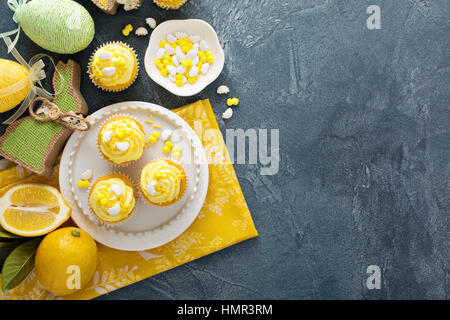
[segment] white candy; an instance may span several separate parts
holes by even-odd
[[[93,171],[91,169],[87,169],[87,170],[83,172],[80,176],[80,179],[83,180],[89,180],[91,179],[93,175]]]
[[[190,71],[189,73],[189,77],[193,77],[197,76],[198,72],[198,67],[194,66],[193,66]]]
[[[228,87],[224,85],[222,85],[218,87],[217,90],[217,94],[226,94],[230,92],[228,91],[230,91]]]
[[[199,45],[200,44],[196,43],[193,45],[193,49],[194,49],[198,51],[199,49]]]
[[[116,194],[118,196],[120,196],[121,195],[123,191],[120,185],[116,184],[114,184],[110,186],[110,190]]]
[[[135,34],[135,35],[140,36],[146,36],[148,33],[147,29],[144,27],[140,27],[136,29]]]
[[[121,209],[119,204],[116,205],[108,209],[107,208],[107,212],[111,215],[118,215],[120,213],[120,209]]]
[[[186,83],[187,82],[187,78],[183,75],[183,83]]]
[[[154,196],[156,193],[155,189],[155,185],[153,183],[149,183],[147,186],[147,188],[146,188],[149,195]]]
[[[103,137],[103,141],[107,143],[108,142],[110,141],[113,135],[113,131],[108,131],[104,133]]]
[[[172,135],[172,131],[168,129],[164,130],[161,134],[161,139],[164,141],[168,140],[171,136]]]
[[[180,65],[179,67],[178,65],[176,72],[182,74],[184,74],[186,72],[186,68],[185,68]]]
[[[204,75],[205,74],[208,72],[210,66],[209,63],[206,63],[202,65],[201,71]]]
[[[175,75],[177,70],[175,66],[169,65],[167,66],[166,67],[167,71],[172,75]]]
[[[169,77],[169,80],[175,83],[176,81],[175,75],[169,74],[168,79]]]
[[[173,55],[172,57],[172,61],[176,67],[177,66],[180,64],[180,63],[177,57],[177,55]]]
[[[102,70],[103,74],[105,74],[107,76],[111,76],[115,74],[116,70],[116,68],[112,66],[111,67],[107,67]]]
[[[198,56],[196,56],[193,60],[192,58],[193,65],[196,66],[199,62],[200,60]]]
[[[169,44],[165,44],[164,48],[165,52],[166,52],[172,55],[173,53],[174,55],[175,51]]]
[[[105,60],[113,58],[112,57],[112,53],[107,51],[103,51],[99,54],[99,58],[102,60]]]
[[[185,60],[186,56],[182,51],[182,50],[180,46],[177,46],[176,50],[175,50],[178,61],[180,61],[180,62],[184,60]]]
[[[205,40],[201,40],[200,43],[200,49],[203,51],[207,51],[209,50],[209,46]]]
[[[124,152],[122,151],[126,151],[128,150],[130,145],[129,144],[128,142],[117,142],[116,144],[116,148],[121,151]]]
[[[150,17],[149,18],[145,18],[147,19],[145,20],[147,24],[148,24],[151,29],[154,29],[156,27],[157,23],[155,19]]]
[[[156,58],[159,59],[163,58],[165,51],[165,49],[163,48],[159,48],[156,54]]]
[[[227,108],[223,114],[222,113],[222,118],[225,119],[230,119],[232,117],[233,113],[233,112],[232,108]]]
[[[196,35],[191,35],[190,37],[189,35],[189,40],[194,43],[198,43],[200,40],[200,36]]]
[[[192,49],[188,51],[186,55],[188,58],[193,59],[195,58],[193,57],[196,57],[198,53],[198,50]]]
[[[186,33],[182,32],[176,32],[175,37],[176,35],[177,39],[189,37],[188,36]]]
[[[172,43],[176,42],[177,38],[173,35],[172,34],[168,34],[167,37],[167,41],[171,43]]]

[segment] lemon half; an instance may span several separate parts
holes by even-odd
[[[55,229],[70,218],[71,210],[58,190],[52,186],[41,184],[20,184],[10,189],[0,200],[0,224],[6,230],[12,233],[23,236],[37,236],[46,234]]]

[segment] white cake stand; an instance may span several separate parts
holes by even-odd
[[[184,232],[196,218],[204,202],[208,188],[209,176],[206,154],[198,137],[187,123],[173,112],[160,106],[150,103],[133,101],[114,104],[101,109],[90,116],[91,128],[88,132],[74,132],[68,141],[62,155],[59,174],[59,182],[62,195],[72,209],[72,218],[78,226],[89,233],[96,241],[112,248],[130,251],[151,249],[167,243],[174,239]],[[103,225],[89,209],[88,200],[89,189],[79,189],[77,183],[82,173],[89,169],[93,171],[92,183],[101,176],[114,172],[121,172],[130,177],[138,187],[140,171],[150,161],[159,158],[168,158],[179,162],[183,167],[186,173],[188,183],[183,197],[174,204],[166,207],[162,207],[151,205],[139,194],[134,212],[131,217],[122,223],[112,227]],[[147,137],[151,135],[154,130],[160,132],[167,129],[172,131],[171,142],[181,148],[182,157],[176,160],[162,152],[163,142],[161,137],[156,143],[145,149],[143,156],[139,161],[128,166],[119,168],[108,163],[99,153],[97,146],[97,137],[100,127],[108,118],[120,114],[127,114],[142,122]],[[152,124],[148,124],[144,120],[152,120],[154,124],[162,125],[162,129],[155,129]],[[151,113],[153,118],[148,118]]]

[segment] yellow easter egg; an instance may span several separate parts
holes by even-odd
[[[0,59],[0,112],[3,113],[13,108],[23,101],[29,92],[31,84],[28,80],[29,74],[28,70],[20,64],[10,60]],[[10,89],[4,89],[10,87]]]

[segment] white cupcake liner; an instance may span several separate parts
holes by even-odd
[[[113,118],[122,116],[123,117],[128,117],[134,120],[140,124],[141,124],[142,128],[144,128],[143,124],[134,116],[130,114],[124,113],[117,113],[106,118],[101,124],[97,132],[97,141],[96,146],[98,154],[106,161],[112,166],[116,168],[125,168],[139,160],[141,158],[134,160],[130,161],[120,164],[115,163],[107,158],[102,152],[99,145],[98,141],[98,137],[100,132],[105,124]],[[146,142],[144,139],[144,151],[147,146],[146,147]],[[144,132],[144,137],[145,135],[145,130]]]
[[[129,177],[130,176],[122,172],[112,172],[105,174],[95,180],[88,189],[88,204],[89,202],[92,186],[94,186],[97,181],[103,177],[111,175],[118,175],[124,177],[133,184],[133,188],[135,200],[135,206],[130,214],[124,219],[117,222],[110,222],[104,221],[98,216],[97,215],[91,207],[90,204],[88,205],[89,209],[89,213],[103,226],[111,228],[112,227],[118,226],[122,224],[130,218],[135,212],[138,198],[139,198],[139,185],[137,185],[135,181]]]
[[[144,201],[151,206],[157,207],[160,208],[168,208],[178,203],[185,196],[188,189],[189,189],[190,183],[190,182],[186,173],[186,171],[183,166],[183,165],[177,162],[172,159],[162,157],[164,158],[157,158],[145,164],[140,173],[139,176],[137,183],[138,187],[138,191],[140,199]],[[153,203],[145,197],[145,195],[141,188],[140,179],[141,174],[142,170],[147,164],[159,160],[168,160],[175,163],[180,166],[183,170],[185,178],[185,187],[183,191],[183,194],[175,201],[167,205],[160,205]]]
[[[125,90],[132,86],[136,80],[139,74],[139,64],[140,66],[138,57],[134,49],[126,43],[119,41],[112,41],[105,43],[95,49],[91,55],[88,65],[87,72],[92,83],[98,88],[102,89],[103,91],[110,92],[120,92]],[[136,59],[136,68],[137,68],[135,77],[130,83],[128,86],[121,89],[110,89],[102,87],[101,85],[96,82],[91,73],[91,65],[96,52],[103,47],[112,44],[120,44],[125,46],[130,49],[133,53]]]

